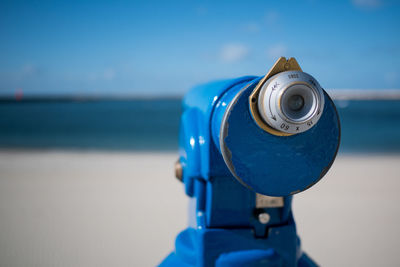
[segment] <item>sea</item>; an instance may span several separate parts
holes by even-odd
[[[29,99],[24,100],[6,99],[0,100],[0,149],[34,149],[91,150],[141,151],[177,151],[178,145],[179,122],[181,111],[181,98],[160,98],[158,99]],[[342,130],[340,153],[400,153],[400,100],[335,100],[340,117]]]

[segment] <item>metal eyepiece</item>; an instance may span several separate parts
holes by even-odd
[[[288,121],[295,123],[300,123],[309,119],[313,112],[317,107],[318,103],[318,98],[312,88],[304,84],[294,84],[288,88],[283,91],[281,96],[279,106],[280,104],[281,111]]]
[[[279,131],[290,134],[300,133],[306,131],[316,124],[321,116],[324,105],[324,94],[322,89],[316,80],[309,74],[299,71],[286,71],[277,74],[266,81],[262,87],[259,95],[258,106],[259,113],[264,121],[273,128]]]

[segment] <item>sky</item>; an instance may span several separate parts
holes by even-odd
[[[323,1],[314,0],[292,1],[111,1],[1,1],[0,3],[0,95],[13,95],[21,92],[25,95],[55,96],[66,95],[174,96],[183,94],[194,85],[217,79],[233,78],[248,75],[264,75],[279,56],[296,57],[304,71],[313,75],[325,89],[400,89],[400,0],[369,0]]]

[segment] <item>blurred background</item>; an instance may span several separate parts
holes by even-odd
[[[321,266],[399,266],[400,214],[398,189],[400,181],[400,3],[394,0],[298,1],[0,1],[0,266],[155,266],[173,249],[174,236],[186,226],[186,199],[182,187],[173,177],[173,164],[177,157],[181,97],[194,85],[216,79],[233,78],[246,75],[264,75],[280,56],[295,57],[304,71],[313,75],[334,99],[341,117],[342,141],[338,158],[327,177],[311,189],[295,197],[294,210],[304,248]]]

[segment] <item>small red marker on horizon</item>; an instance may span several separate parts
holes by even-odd
[[[22,88],[18,88],[17,90],[16,88],[15,95],[15,100],[18,101],[22,100],[23,96],[23,92]]]

